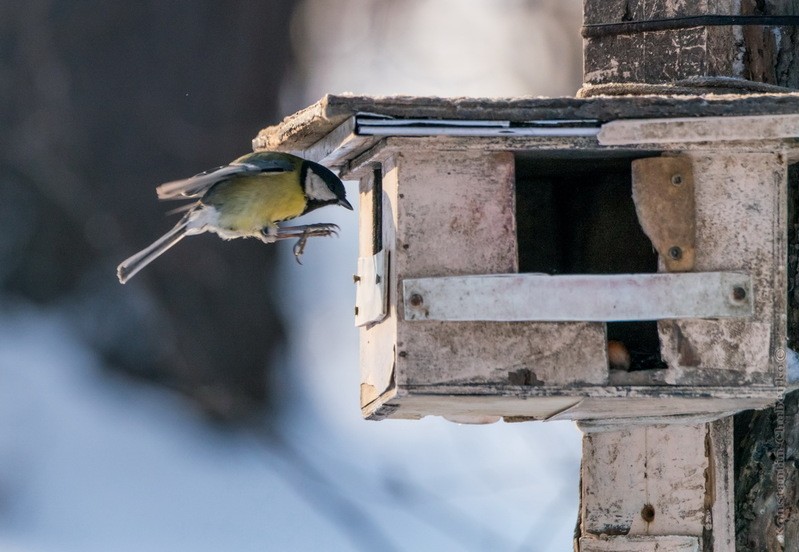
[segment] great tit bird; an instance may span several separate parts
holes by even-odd
[[[275,152],[256,152],[240,157],[228,165],[212,169],[189,178],[166,183],[156,188],[157,195],[161,200],[199,199],[175,211],[187,211],[175,227],[149,246],[121,263],[117,269],[118,280],[123,284],[143,268],[186,236],[211,231],[226,240],[242,237],[255,237],[266,243],[287,239],[298,239],[293,251],[298,261],[308,238],[335,235],[339,227],[333,224],[314,224],[301,226],[281,227],[277,223],[293,219],[325,205],[339,205],[351,210],[342,182],[333,172],[321,165],[290,154]]]

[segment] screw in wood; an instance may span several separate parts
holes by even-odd
[[[655,511],[654,507],[650,504],[645,504],[642,509],[640,514],[644,521],[650,523],[654,521],[655,515]]]
[[[671,177],[671,183],[675,186],[680,186],[683,184],[683,180],[681,175],[680,174],[676,174]]]
[[[677,246],[673,246],[668,250],[668,254],[671,259],[677,261],[675,260],[680,260],[682,257],[683,253],[681,248]]]

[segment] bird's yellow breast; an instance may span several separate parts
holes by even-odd
[[[219,214],[218,222],[220,227],[238,232],[245,235],[257,234],[262,228],[275,226],[277,222],[294,218],[302,214],[306,207],[307,201],[296,172],[270,173],[234,178],[215,185],[202,200],[204,204],[214,206]]]

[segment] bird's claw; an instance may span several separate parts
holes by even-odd
[[[298,240],[293,247],[293,253],[298,264],[302,265],[301,258],[304,252],[305,247],[307,243],[308,236],[307,229]]]
[[[309,225],[303,228],[298,240],[293,247],[293,253],[298,264],[302,265],[301,259],[309,237],[319,237],[334,236],[338,237],[339,225],[328,223],[320,223],[322,224]]]

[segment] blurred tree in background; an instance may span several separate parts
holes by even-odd
[[[229,161],[250,150],[250,141],[260,128],[277,120],[278,87],[292,61],[288,32],[293,2],[286,0],[264,2],[200,0],[188,3],[30,0],[0,3],[0,308],[13,308],[15,301],[29,301],[61,309],[112,368],[150,380],[156,380],[192,396],[213,416],[232,420],[274,403],[276,375],[270,365],[283,339],[283,329],[275,304],[275,249],[247,240],[224,243],[213,235],[189,238],[123,287],[115,279],[115,264],[157,238],[175,222],[162,214],[175,205],[158,205],[153,187],[166,180],[185,177]]]

